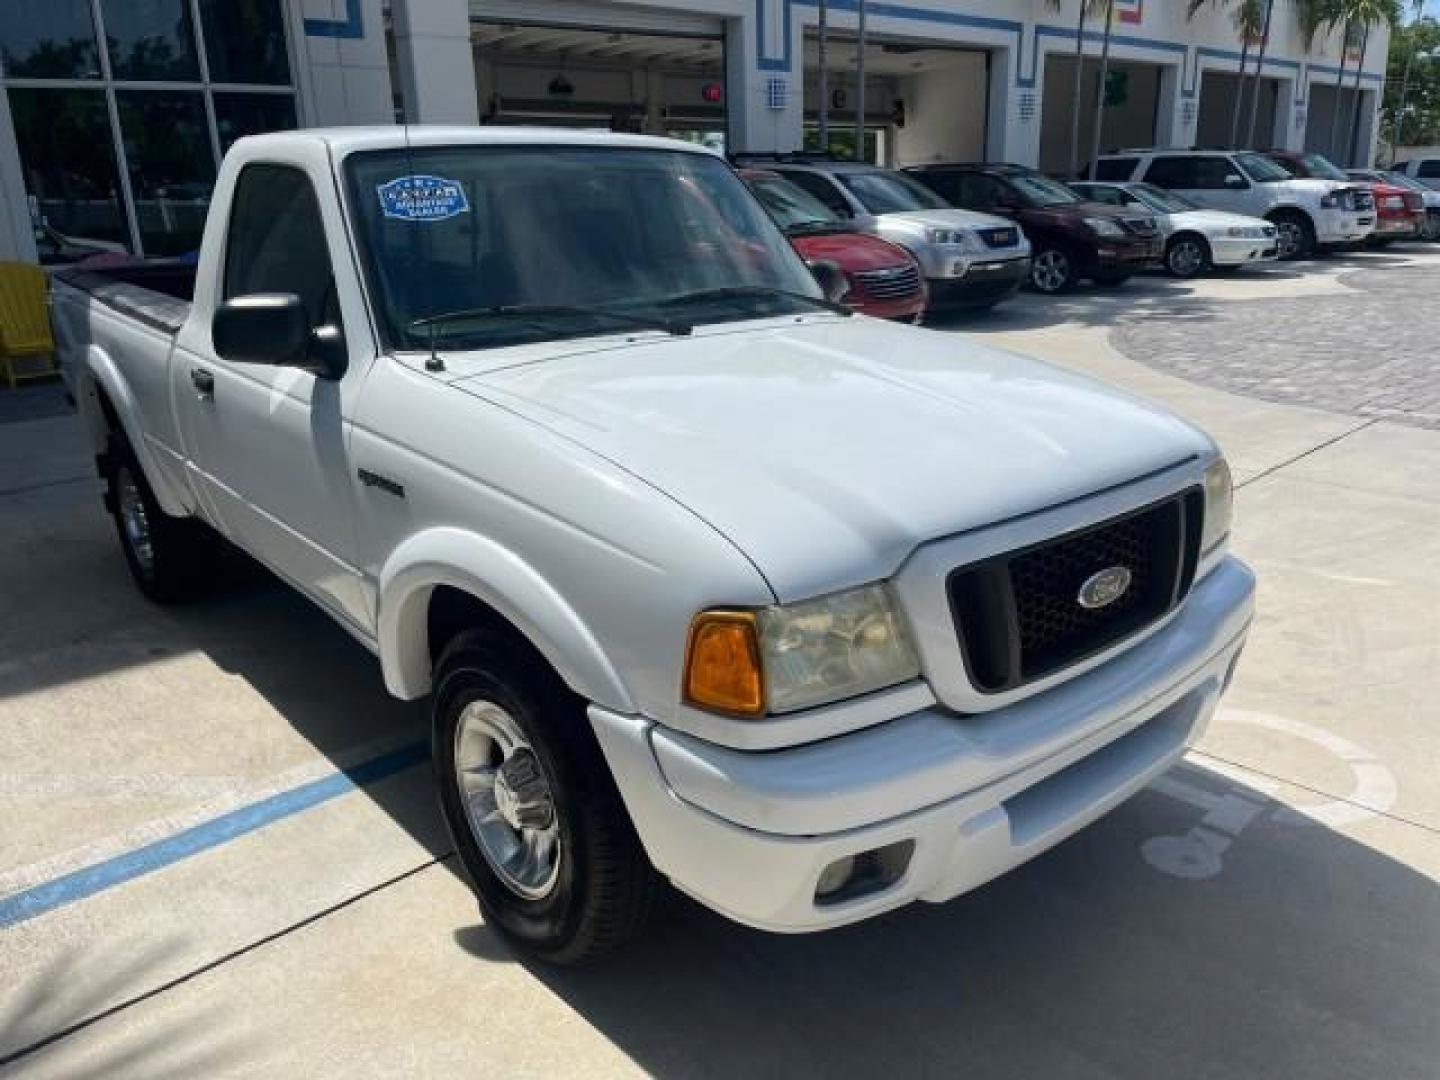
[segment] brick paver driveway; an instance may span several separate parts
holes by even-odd
[[[1430,428],[1440,428],[1440,269],[1410,266],[1401,269],[1361,270],[1339,280],[1355,290],[1354,294],[1207,304],[1120,324],[1112,340],[1128,357],[1191,381],[1258,398]]]

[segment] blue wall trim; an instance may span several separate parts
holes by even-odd
[[[349,39],[359,39],[364,37],[363,17],[361,6],[362,0],[345,0],[346,10],[344,20],[305,18],[304,23],[304,31],[307,36]]]
[[[347,793],[366,784],[377,782],[429,759],[429,747],[418,742],[331,775],[260,800],[160,840],[0,899],[0,930],[86,898],[218,846]]]
[[[1025,25],[1021,21],[927,9],[910,5],[874,0],[866,5],[869,15],[968,28],[1015,35],[1016,85],[1023,90],[1035,87],[1040,71],[1041,38],[1057,38],[1075,42],[1075,28],[1037,23],[1031,35],[1028,73],[1019,62],[1024,54]],[[790,71],[793,59],[793,7],[816,8],[816,0],[755,0],[758,67],[766,71]],[[1181,97],[1192,98],[1199,92],[1202,57],[1239,62],[1240,51],[1207,46],[1191,46],[1180,42],[1143,37],[1121,32],[1111,34],[1112,44],[1179,57],[1182,69]],[[777,57],[768,56],[765,22],[766,6],[771,3],[782,3],[784,11],[782,53]],[[1296,73],[1339,75],[1338,67],[1267,55],[1264,67]],[[854,14],[858,8],[857,0],[830,0],[830,9]],[[1099,44],[1103,39],[1103,30],[1086,30],[1085,41]],[[1361,81],[1376,84],[1383,82],[1383,74],[1363,73]],[[1296,96],[1305,95],[1303,85]]]

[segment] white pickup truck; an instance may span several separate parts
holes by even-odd
[[[376,654],[393,695],[433,700],[433,756],[443,810],[487,921],[522,947],[557,964],[590,958],[635,933],[664,880],[745,925],[790,932],[833,928],[916,900],[945,901],[1024,862],[1104,813],[1170,766],[1203,730],[1232,674],[1252,617],[1253,575],[1228,552],[1231,478],[1212,440],[1169,413],[1095,381],[953,335],[858,317],[830,299],[729,165],[707,150],[667,140],[583,132],[421,127],[305,131],[241,139],[225,158],[197,264],[58,274],[53,317],[127,561],[147,595],[174,601],[202,582],[217,534],[240,546],[299,589]]]

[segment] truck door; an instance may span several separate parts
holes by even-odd
[[[350,446],[350,415],[369,366],[352,363],[342,379],[331,379],[296,367],[227,362],[214,356],[213,347],[177,353],[173,368],[173,387],[193,468],[232,539],[367,635],[373,628],[373,617],[358,565]],[[311,178],[298,166],[253,162],[238,173],[215,302],[258,293],[294,293],[301,298],[313,328],[330,326],[344,332],[328,235]],[[191,342],[209,341],[208,328]]]

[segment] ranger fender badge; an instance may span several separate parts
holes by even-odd
[[[1092,575],[1083,582],[1077,596],[1077,601],[1080,606],[1088,610],[1097,610],[1108,606],[1119,600],[1129,589],[1132,579],[1132,572],[1125,566],[1118,565],[1103,569]]]

